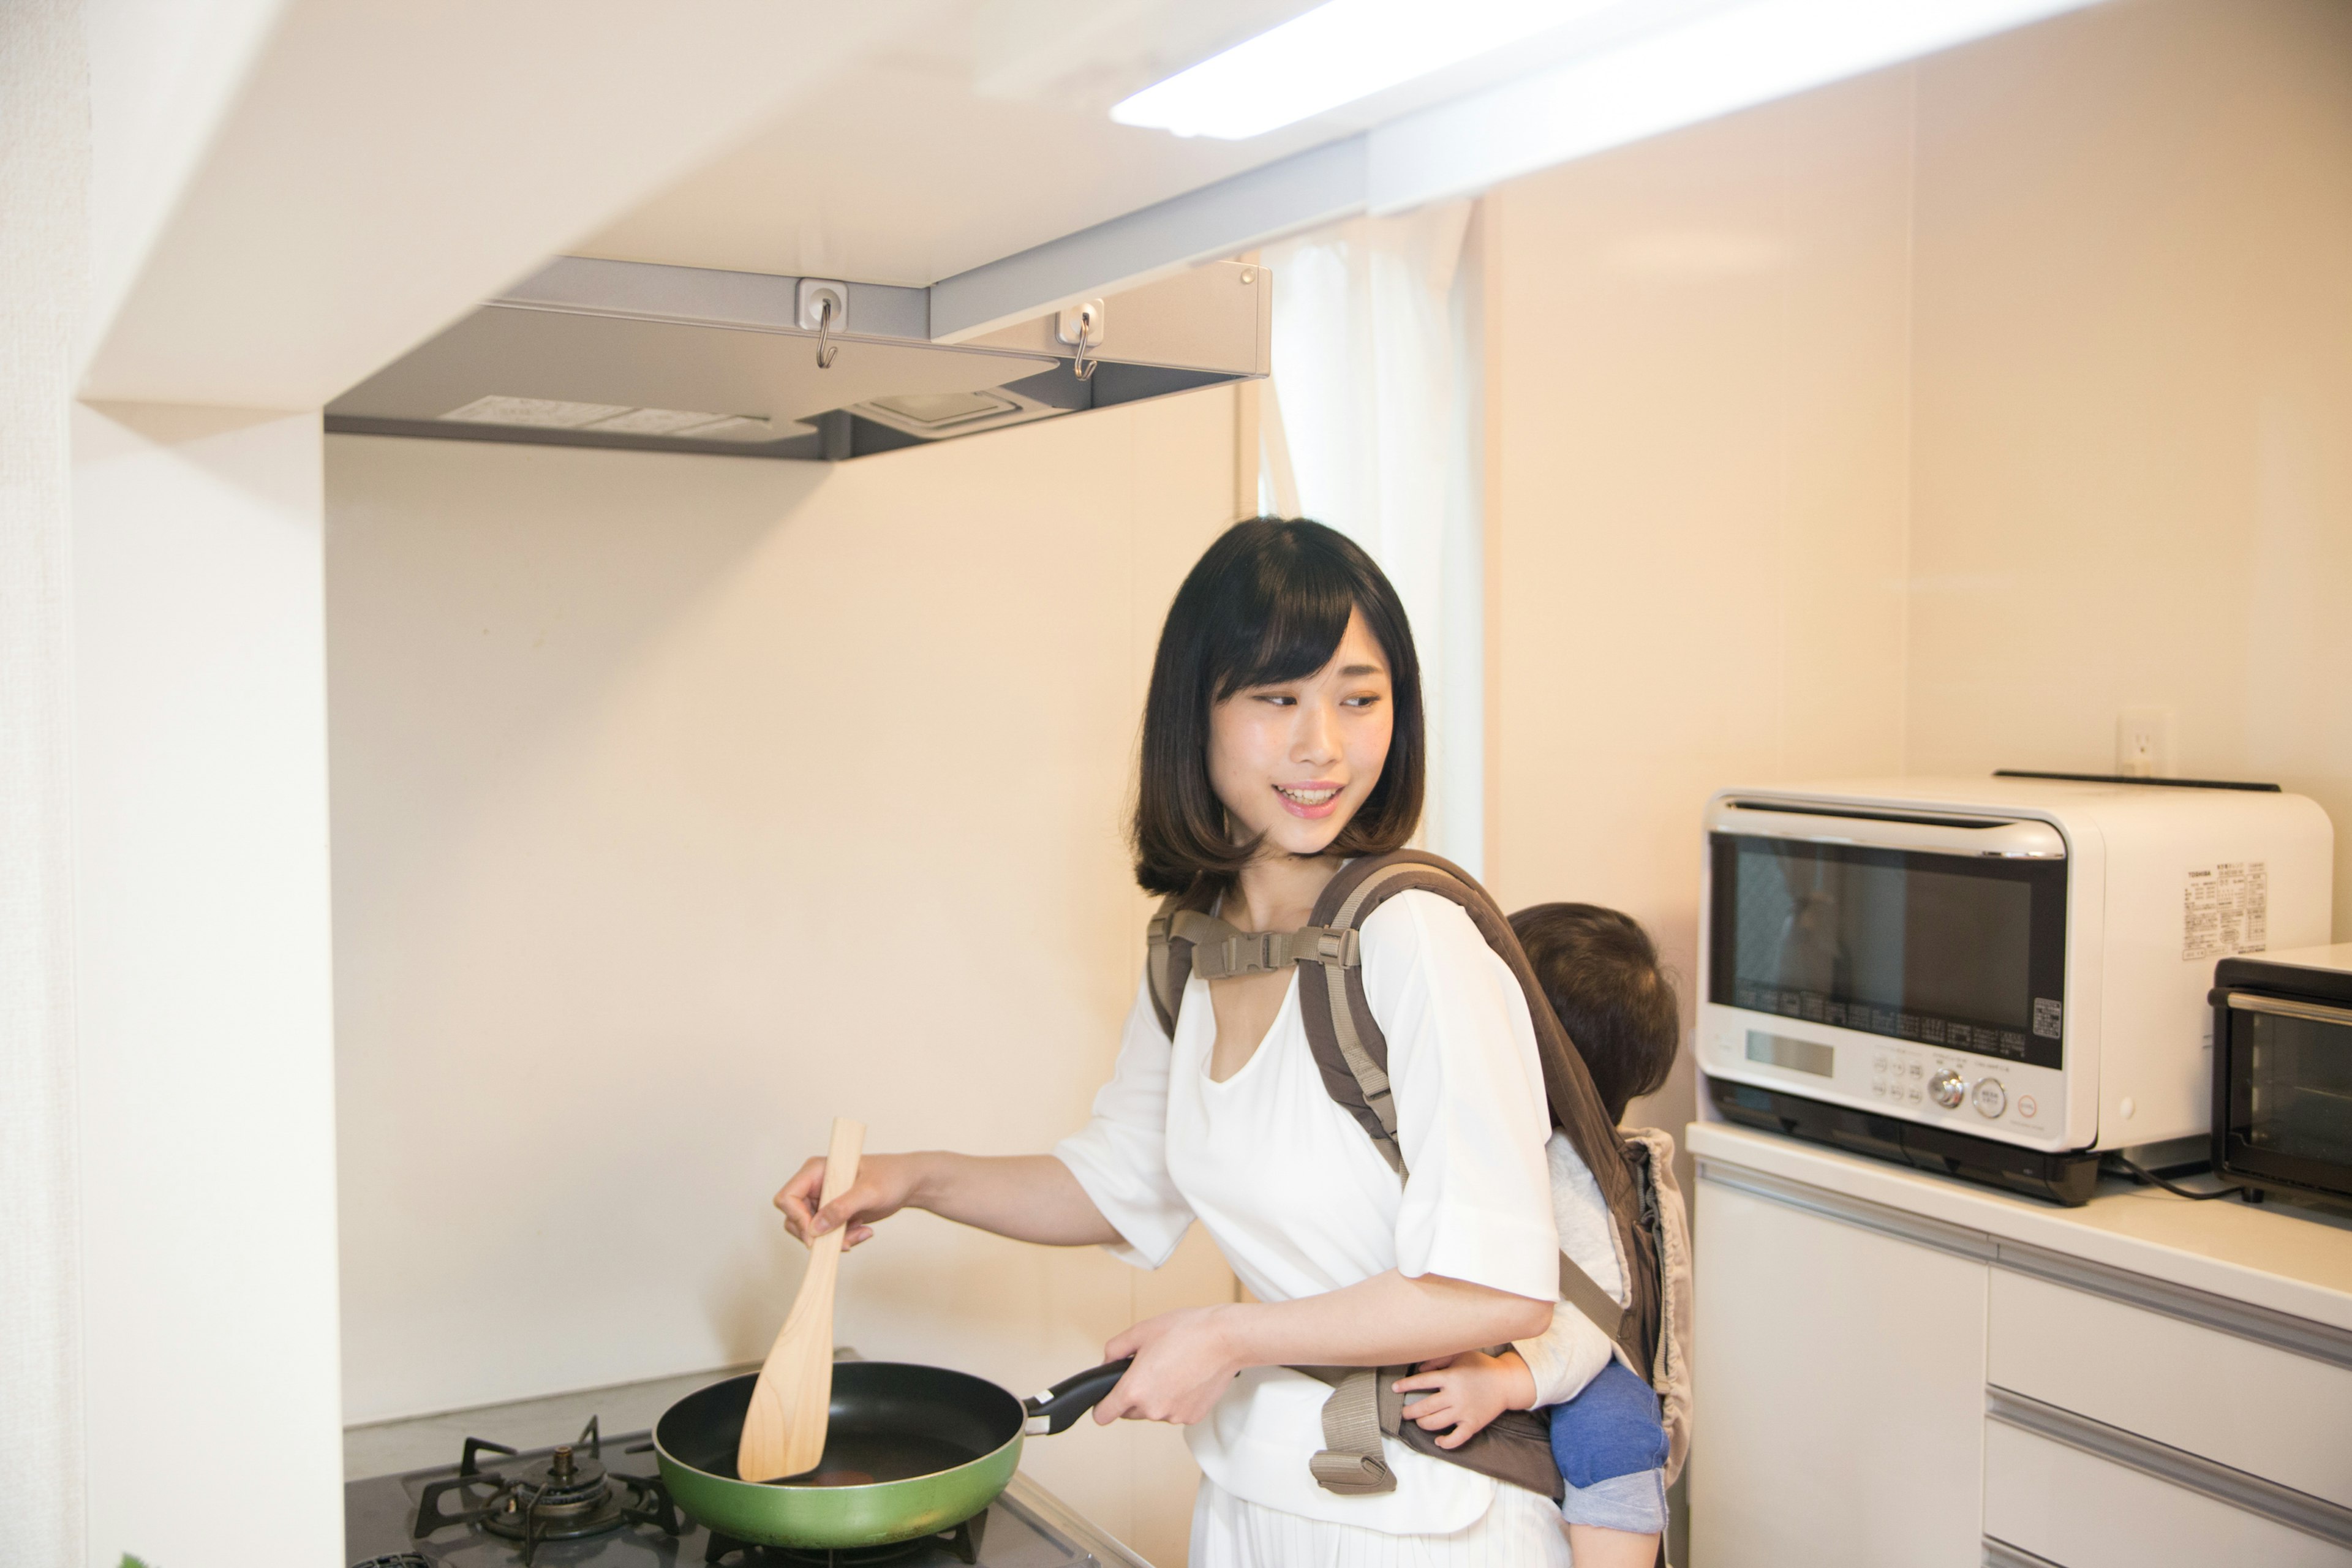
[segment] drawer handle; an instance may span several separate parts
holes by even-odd
[[[2340,1546],[2352,1547],[2352,1510],[2322,1499],[2006,1389],[1988,1385],[1986,1392],[1987,1417]]]

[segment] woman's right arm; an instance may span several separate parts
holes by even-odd
[[[1064,1162],[1053,1155],[974,1156],[945,1152],[866,1155],[852,1186],[830,1204],[818,1207],[827,1160],[814,1156],[775,1196],[792,1233],[804,1242],[845,1223],[850,1226],[843,1245],[852,1248],[873,1235],[873,1224],[908,1205],[1017,1240],[1056,1246],[1104,1245],[1121,1239]]]
[[[908,1205],[1015,1239],[1055,1246],[1105,1245],[1140,1266],[1156,1267],[1172,1251],[1193,1218],[1167,1173],[1164,1153],[1171,1047],[1144,985],[1139,984],[1112,1078],[1097,1095],[1088,1124],[1046,1155],[977,1156],[943,1152],[868,1155],[850,1189],[818,1213],[825,1164],[824,1157],[809,1159],[774,1198],[793,1234],[804,1241],[846,1222],[845,1247],[870,1237],[873,1225]]]

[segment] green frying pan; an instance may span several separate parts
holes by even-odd
[[[657,1468],[676,1501],[707,1527],[748,1542],[809,1549],[837,1549],[887,1544],[948,1530],[986,1509],[1015,1474],[1024,1436],[1062,1432],[1108,1394],[1131,1363],[1124,1359],[1081,1373],[1028,1401],[971,1374],[911,1363],[846,1362],[835,1364],[826,1446],[815,1472],[786,1481],[757,1484],[739,1479],[735,1458],[756,1374],[745,1373],[698,1391],[671,1406],[654,1429]]]

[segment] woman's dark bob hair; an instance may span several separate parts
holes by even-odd
[[[1406,614],[1392,585],[1363,549],[1331,528],[1305,519],[1260,518],[1237,523],[1217,540],[1191,571],[1175,596],[1160,638],[1145,710],[1133,840],[1138,882],[1151,894],[1172,894],[1230,885],[1255,853],[1255,843],[1236,843],[1209,773],[1210,713],[1214,704],[1244,689],[1300,679],[1329,663],[1353,614],[1359,612],[1389,663],[1392,697],[1392,739],[1379,781],[1330,847],[1341,856],[1384,853],[1403,846],[1417,824],[1424,799],[1424,722],[1418,662]]]

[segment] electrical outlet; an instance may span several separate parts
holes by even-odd
[[[2145,706],[2124,709],[2117,717],[2116,736],[2116,773],[2133,777],[2169,777],[2175,775],[2173,710],[2165,707]]]

